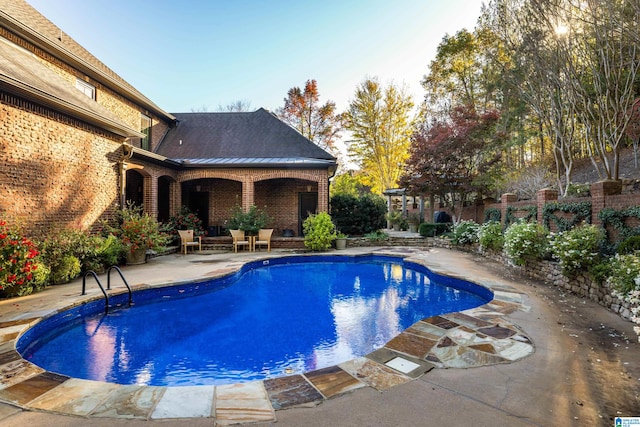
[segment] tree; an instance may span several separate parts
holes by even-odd
[[[362,174],[355,171],[346,171],[346,172],[336,175],[331,182],[330,191],[330,196],[332,197],[336,195],[350,195],[356,197],[370,192],[370,188],[363,183],[363,178]]]
[[[324,105],[319,105],[319,94],[316,80],[307,80],[303,90],[298,87],[294,87],[289,90],[287,96],[284,100],[285,104],[283,108],[277,110],[276,114],[285,122],[297,130],[304,136],[320,147],[327,150],[331,150],[340,130],[340,121],[336,113],[335,103],[331,101],[327,101]]]
[[[344,127],[351,132],[352,138],[348,143],[348,152],[350,156],[359,166],[373,192],[381,193],[387,189],[396,187],[408,155],[408,151],[413,125],[411,114],[413,103],[410,95],[406,94],[405,89],[391,84],[383,88],[375,78],[366,80],[360,84],[356,90],[354,99],[350,103],[348,109],[343,115]]]
[[[433,117],[441,117],[442,114],[446,115],[452,108],[458,105],[472,105],[479,110],[484,110],[491,102],[491,88],[487,81],[491,76],[486,67],[487,62],[483,58],[487,38],[480,33],[472,33],[464,28],[452,36],[445,35],[437,49],[436,58],[430,63],[429,72],[423,79],[421,83],[426,92],[426,106]]]
[[[247,100],[236,100],[224,106],[220,104],[218,107],[218,111],[223,112],[247,112],[251,111],[251,102]]]
[[[401,185],[413,194],[426,194],[438,196],[440,200],[448,204],[455,213],[456,201],[462,206],[469,195],[477,196],[491,189],[492,168],[499,159],[498,151],[487,150],[488,146],[500,144],[503,136],[496,132],[496,125],[501,117],[496,110],[480,114],[470,106],[458,106],[452,110],[449,120],[436,120],[428,125],[424,124],[413,134],[409,160],[407,162],[407,168],[400,181]]]
[[[518,0],[492,0],[483,13],[485,20],[508,51],[506,81],[519,90],[523,98],[540,119],[544,132],[553,145],[559,186],[563,195],[570,184],[573,161],[575,157],[588,155],[601,178],[618,179],[619,155],[621,147],[626,143],[633,104],[636,98],[640,66],[640,2],[624,0],[533,0],[525,2]]]
[[[545,137],[550,142],[556,167],[556,180],[561,193],[565,194],[570,184],[579,137],[577,111],[566,91],[572,76],[567,67],[564,37],[558,23],[560,19],[560,10],[549,8],[543,13],[537,9],[541,5],[534,5],[530,2],[524,3],[512,0],[496,0],[492,17],[486,16],[486,21],[500,40],[509,60],[503,63],[503,74],[506,84],[517,90],[539,122],[541,137]],[[540,147],[544,147],[543,140]]]

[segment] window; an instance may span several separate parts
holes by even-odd
[[[141,131],[145,136],[141,140],[141,148],[145,150],[150,150],[151,133],[152,123],[152,119],[144,114],[141,114]]]
[[[76,80],[76,88],[86,95],[88,97],[95,100],[95,96],[96,90],[94,86],[78,78]]]

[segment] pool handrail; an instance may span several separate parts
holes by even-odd
[[[132,291],[125,277],[120,268],[116,265],[112,265],[109,269],[107,273],[107,290],[111,290],[111,284],[110,279],[111,271],[114,269],[118,272],[126,287],[128,291],[129,299],[129,306],[133,305],[132,304]]]
[[[95,271],[91,270],[89,270],[84,274],[83,279],[82,288],[82,292],[81,296],[86,294],[86,280],[87,276],[92,275],[95,279],[103,294],[105,298],[105,315],[108,314],[109,304],[109,298]]]

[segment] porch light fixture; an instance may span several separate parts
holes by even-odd
[[[196,192],[200,192],[201,191],[201,187],[200,185],[196,185]]]

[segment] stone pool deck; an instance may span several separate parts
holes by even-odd
[[[505,278],[489,266],[491,261],[447,249],[398,248],[352,248],[332,254],[389,254],[402,256],[442,273],[466,279],[491,288],[497,297],[488,304],[471,310],[434,317],[418,322],[378,350],[366,356],[332,367],[259,382],[223,386],[167,387],[128,386],[69,378],[44,371],[24,360],[15,351],[15,339],[26,327],[60,309],[102,296],[94,282],[90,280],[86,297],[80,296],[81,280],[27,297],[0,302],[0,422],[3,426],[44,425],[149,425],[226,425],[247,423],[320,426],[329,425],[560,425],[565,424],[610,425],[607,412],[598,407],[598,393],[591,393],[583,378],[567,380],[569,371],[576,368],[572,356],[577,348],[571,335],[557,329],[557,317],[541,297],[531,296],[531,286]],[[122,270],[133,289],[227,274],[248,261],[275,256],[290,255],[290,251],[234,253],[173,254],[153,259],[145,265],[126,267]],[[595,305],[598,316],[622,329],[632,326]],[[619,364],[639,363],[638,345],[626,340],[629,360]],[[630,396],[640,401],[638,377]],[[617,415],[640,416],[639,404],[637,414],[626,413],[624,405]],[[114,289],[123,290],[116,279]]]

